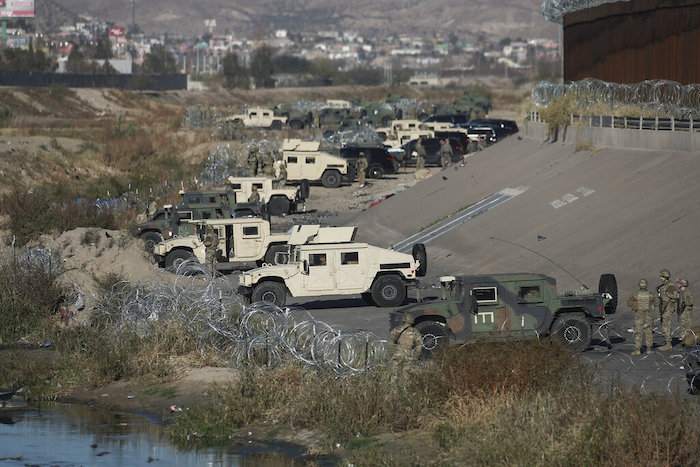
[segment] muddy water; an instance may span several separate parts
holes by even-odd
[[[90,407],[74,405],[70,406],[55,406],[38,410],[8,411],[0,408],[0,465],[79,466],[200,466],[305,465],[299,458],[301,451],[290,446],[262,444],[254,442],[239,444],[230,443],[198,448],[188,448],[176,447],[170,443],[163,427],[136,415],[118,413]]]

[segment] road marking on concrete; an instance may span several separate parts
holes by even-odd
[[[409,237],[394,245],[393,249],[400,252],[407,253],[411,251],[414,243],[426,243],[444,234],[466,222],[473,217],[504,203],[527,190],[527,186],[513,188],[507,188],[489,197],[422,231]]]
[[[570,204],[579,199],[575,194],[567,193],[560,198],[552,201],[551,200],[550,204],[554,209],[558,209],[569,204]],[[595,193],[594,189],[583,187],[581,187],[577,189],[576,188],[575,192],[585,197]]]

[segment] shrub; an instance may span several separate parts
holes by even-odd
[[[0,128],[9,126],[11,123],[14,117],[14,115],[11,109],[7,107],[1,107],[0,110]]]

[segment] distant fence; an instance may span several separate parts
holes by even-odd
[[[700,121],[692,118],[688,119],[679,119],[672,117],[667,118],[657,117],[624,117],[597,115],[584,115],[570,114],[570,125],[586,126],[597,128],[608,128],[640,130],[676,131],[691,132],[696,132],[700,131]],[[546,122],[537,111],[532,111],[528,119],[533,122]]]
[[[159,91],[187,89],[187,76],[183,74],[91,74],[65,73],[53,73],[1,70],[0,75],[0,86],[48,87],[52,85],[62,85],[77,88],[112,88],[138,90],[155,90]]]

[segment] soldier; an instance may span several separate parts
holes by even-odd
[[[639,284],[639,291],[635,292],[628,300],[627,304],[635,313],[634,327],[635,345],[635,350],[631,353],[634,355],[641,355],[642,339],[646,347],[646,354],[652,354],[653,340],[652,334],[653,320],[652,312],[658,305],[659,299],[648,291],[648,283],[646,279],[640,279]]]
[[[247,159],[247,163],[249,168],[250,176],[253,177],[257,175],[259,162],[259,153],[258,149],[254,147],[249,152]]]
[[[681,339],[685,342],[686,338],[690,333],[692,318],[693,301],[692,294],[687,290],[689,283],[686,278],[682,278],[677,281],[677,286],[680,292],[679,295],[679,302],[678,311],[679,315]]]
[[[419,331],[413,327],[414,317],[406,312],[403,318],[403,324],[394,328],[390,333],[389,340],[395,345],[392,360],[394,363],[403,364],[419,358],[422,350],[422,346],[423,338]]]
[[[478,149],[478,144],[476,140],[471,138],[469,139],[468,148],[468,153],[472,153],[477,151]]]
[[[248,199],[248,202],[261,202],[261,201],[257,186],[252,186],[251,190],[251,194]]]
[[[279,165],[279,172],[278,183],[277,183],[279,188],[283,188],[286,184],[287,178],[287,168],[286,163],[283,159]]]
[[[441,164],[443,169],[448,167],[452,161],[454,157],[454,153],[452,147],[448,138],[444,138],[446,139],[440,141],[441,148],[440,149]]]
[[[423,144],[421,136],[419,137],[416,143],[415,148],[416,154],[417,152],[416,170],[422,170],[425,166],[425,161],[427,153]]]
[[[205,234],[203,242],[205,247],[205,255],[206,265],[211,271],[213,276],[215,273],[215,269],[216,255],[218,247],[218,236],[214,231],[213,226],[208,224],[205,229]]]
[[[478,139],[478,150],[480,151],[486,148],[486,144],[484,136],[480,135]]]
[[[671,324],[671,318],[676,309],[678,298],[678,290],[670,280],[670,271],[667,269],[662,269],[659,274],[662,282],[656,289],[660,300],[660,308],[662,329],[662,333],[665,339],[665,345],[658,350],[664,351],[672,349]]]
[[[147,215],[148,219],[152,219],[155,215],[157,211],[157,206],[155,200],[153,196],[149,196],[149,201],[147,209]]]
[[[275,175],[274,163],[274,159],[271,155],[267,155],[262,157],[263,173],[267,176],[271,176],[271,177]]]
[[[356,164],[356,168],[358,177],[359,188],[364,187],[366,182],[366,171],[368,167],[368,162],[364,152],[360,152],[359,157]]]

